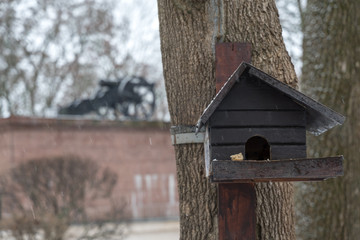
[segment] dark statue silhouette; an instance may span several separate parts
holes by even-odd
[[[118,119],[119,115],[120,114],[126,118],[134,120],[148,120],[153,114],[155,106],[155,102],[154,83],[148,83],[143,77],[126,77],[116,81],[100,80],[99,84],[100,88],[94,97],[90,99],[77,100],[71,103],[69,106],[63,107],[59,110],[59,114],[66,115],[82,115],[94,112],[101,116],[106,116],[111,108]]]

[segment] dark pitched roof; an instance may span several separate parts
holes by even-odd
[[[283,83],[260,70],[250,64],[242,62],[237,69],[230,77],[208,106],[204,111],[197,123],[196,128],[198,132],[202,126],[206,124],[210,117],[214,112],[242,74],[248,69],[249,74],[255,76],[268,85],[280,91],[305,109],[307,122],[306,125],[306,129],[313,134],[318,135],[332,128],[337,125],[341,125],[345,121],[345,117],[329,108],[316,101],[293,88]]]

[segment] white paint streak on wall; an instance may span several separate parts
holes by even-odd
[[[167,175],[162,174],[161,176],[160,185],[161,183],[160,189],[161,187],[161,193],[163,198],[165,199],[167,196],[167,191],[168,193],[167,186]]]
[[[140,174],[136,174],[134,177],[135,187],[137,191],[140,191],[142,188],[142,176]]]
[[[169,201],[170,206],[174,205],[176,203],[175,196],[175,179],[174,174],[170,174],[169,176],[168,185]]]
[[[157,186],[158,175],[156,174],[154,174],[151,176],[152,178],[153,185]]]
[[[143,175],[139,174],[134,175],[135,193],[134,191],[131,195],[131,204],[132,214],[134,218],[136,218],[140,217],[139,214],[139,207],[141,211],[141,209],[143,204],[142,201],[143,203],[142,182],[142,176]]]
[[[146,174],[145,176],[145,180],[146,190],[148,192],[150,192],[152,188],[152,181],[151,181],[152,179],[150,174]]]
[[[141,218],[148,215],[155,215],[151,212],[158,212],[160,208],[166,207],[165,216],[174,216],[174,210],[178,203],[176,199],[176,179],[174,174],[136,174],[133,179],[134,183],[134,190],[131,195],[131,204],[132,214],[134,218]],[[160,198],[162,202],[157,202]],[[160,193],[162,197],[159,196]]]

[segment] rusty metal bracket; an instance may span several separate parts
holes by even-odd
[[[205,138],[205,128],[201,128],[196,134],[196,126],[177,125],[179,126],[173,126],[170,128],[172,144],[175,145],[183,144],[198,143],[203,143]]]

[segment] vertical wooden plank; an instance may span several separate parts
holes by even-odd
[[[255,240],[256,238],[255,234],[256,220],[255,210],[256,206],[256,198],[254,184],[236,183],[223,184],[219,184],[218,194],[219,200],[219,240]]]
[[[250,183],[237,183],[227,184],[223,183],[218,185],[219,197],[218,205],[219,213],[219,240],[256,240],[256,234],[255,227],[256,225],[256,216],[255,212],[256,198],[254,185]],[[216,46],[216,91],[218,92],[233,72],[234,72],[241,62],[246,62],[251,63],[251,43],[218,43]]]
[[[251,63],[251,43],[219,43],[215,45],[216,53],[216,92],[218,92],[231,75],[243,61],[246,62]]]

